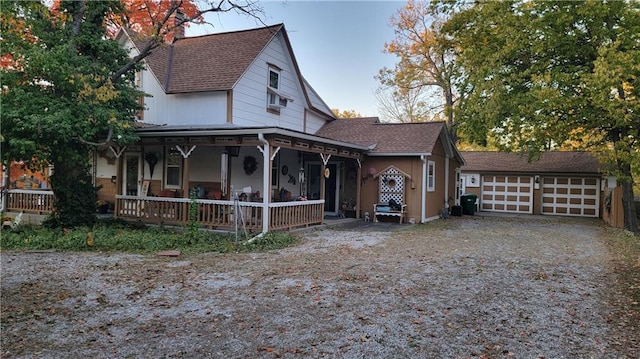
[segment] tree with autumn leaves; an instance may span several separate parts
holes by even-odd
[[[96,189],[93,185],[90,171],[89,154],[100,144],[124,145],[135,141],[135,113],[141,109],[137,100],[142,94],[136,89],[134,81],[135,71],[141,68],[143,59],[169,39],[173,29],[190,22],[201,22],[204,13],[233,11],[258,16],[260,11],[253,2],[238,4],[225,0],[210,3],[202,2],[198,8],[190,1],[128,0],[91,1],[87,0],[56,1],[51,8],[40,2],[2,0],[0,4],[0,22],[3,46],[0,53],[2,81],[2,161],[25,160],[33,169],[44,163],[55,167],[50,182],[56,199],[54,211],[48,223],[56,226],[69,227],[94,224],[95,218]],[[145,47],[133,58],[110,37],[118,26],[127,26],[141,32],[147,39]],[[175,22],[175,14],[179,11],[184,14],[181,20]]]
[[[534,160],[541,151],[558,148],[588,150],[597,155],[607,167],[607,173],[616,176],[623,189],[624,225],[630,231],[639,232],[633,200],[633,182],[640,174],[640,4],[636,1],[475,1],[442,0],[425,3],[411,0],[395,18],[396,40],[386,46],[386,51],[397,54],[400,60],[393,70],[384,70],[380,73],[398,89],[428,86],[445,89],[437,80],[443,77],[452,86],[453,102],[444,101],[445,106],[453,105],[450,119],[454,118],[459,135],[464,140],[485,145],[490,143],[503,150],[524,153]]]
[[[394,28],[395,38],[384,46],[384,52],[396,56],[397,62],[394,68],[382,68],[376,77],[383,86],[375,93],[382,113],[391,120],[398,122],[421,122],[442,119],[452,126],[454,122],[453,108],[458,98],[455,87],[456,73],[453,49],[447,37],[440,30],[445,19],[429,3],[413,0],[409,0],[406,5],[391,18],[390,25]]]

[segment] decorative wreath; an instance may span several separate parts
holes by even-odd
[[[252,156],[245,156],[244,160],[243,165],[244,170],[247,175],[252,175],[257,169],[257,164],[258,166],[256,159]]]

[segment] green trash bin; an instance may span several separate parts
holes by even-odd
[[[462,196],[461,197],[461,203],[463,211],[463,214],[472,215],[474,215],[476,206],[477,196],[478,195],[472,194],[466,194]]]

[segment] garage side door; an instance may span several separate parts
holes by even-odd
[[[595,178],[546,177],[542,179],[542,213],[548,215],[582,216],[589,217],[599,217],[600,180]]]
[[[498,176],[484,175],[482,179],[481,204],[481,210],[486,211],[520,213],[533,213],[533,177],[529,176]]]

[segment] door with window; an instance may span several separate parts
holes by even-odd
[[[338,211],[337,205],[338,201],[338,191],[339,181],[338,166],[334,163],[327,164],[326,169],[328,169],[329,177],[325,177],[325,173],[321,173],[322,165],[319,163],[309,163],[307,168],[308,178],[308,185],[307,194],[309,199],[320,199],[320,181],[325,181],[325,202],[324,209],[325,213],[330,214],[337,215]]]
[[[123,187],[126,195],[134,196],[138,196],[140,193],[140,187],[142,175],[141,170],[141,158],[140,154],[136,153],[125,154],[124,169],[124,180]]]

